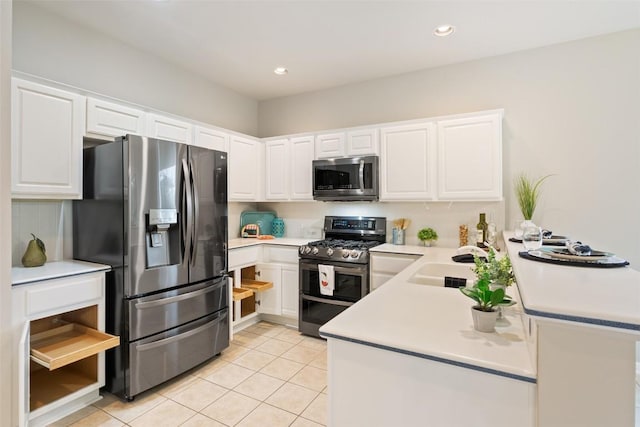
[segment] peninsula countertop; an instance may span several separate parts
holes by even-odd
[[[43,266],[26,268],[24,267],[12,267],[12,285],[15,286],[40,281],[95,272],[100,271],[107,271],[111,269],[111,266],[100,264],[76,260],[65,260],[61,261],[53,261],[45,263]]]
[[[504,237],[518,283],[524,312],[535,317],[565,320],[597,326],[613,327],[627,333],[640,334],[640,272],[629,267],[611,268],[592,268],[549,264],[521,258],[518,253],[525,249],[521,243],[509,242],[509,238],[514,236],[511,232],[505,232]]]
[[[471,314],[472,301],[456,289],[411,283],[411,277],[426,264],[432,262],[453,262],[450,257],[456,253],[456,249],[433,247],[424,249],[424,255],[385,284],[321,327],[320,334],[325,337],[350,341],[383,349],[508,377],[527,382],[536,382],[536,373],[530,355],[518,305],[505,309],[505,318],[497,325],[495,333],[482,333],[474,330]],[[507,292],[517,300],[517,292],[514,287]]]

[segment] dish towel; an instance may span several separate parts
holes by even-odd
[[[318,264],[319,280],[320,293],[323,295],[333,296],[334,289],[335,285],[334,274],[334,266],[330,265],[326,265]]]

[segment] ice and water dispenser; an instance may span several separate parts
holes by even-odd
[[[178,221],[178,214],[176,209],[150,209],[148,214],[146,214],[146,256],[147,268],[157,267],[178,264],[181,262],[180,255],[180,229]]]

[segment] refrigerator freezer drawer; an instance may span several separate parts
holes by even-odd
[[[131,344],[129,346],[131,366],[129,388],[127,396],[132,397],[146,390],[172,378],[194,367],[219,353],[229,345],[229,328],[228,309],[226,308],[218,312],[194,322]]]
[[[128,301],[130,322],[129,341],[134,341],[175,327],[220,310],[228,306],[228,281],[225,276],[214,281],[208,281],[166,292]]]

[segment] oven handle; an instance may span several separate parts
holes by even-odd
[[[363,276],[367,275],[367,269],[366,265],[361,265],[357,266],[351,267],[346,267],[334,266],[334,272],[344,273]],[[331,264],[324,264],[321,262],[316,263],[314,262],[307,262],[301,261],[299,266],[301,269],[305,269],[314,271],[318,271],[317,265],[320,264],[327,265]]]
[[[348,307],[353,305],[355,303],[351,302],[348,302],[336,300],[323,299],[323,298],[316,297],[305,295],[301,295],[302,299],[316,302],[334,305],[344,306]]]

